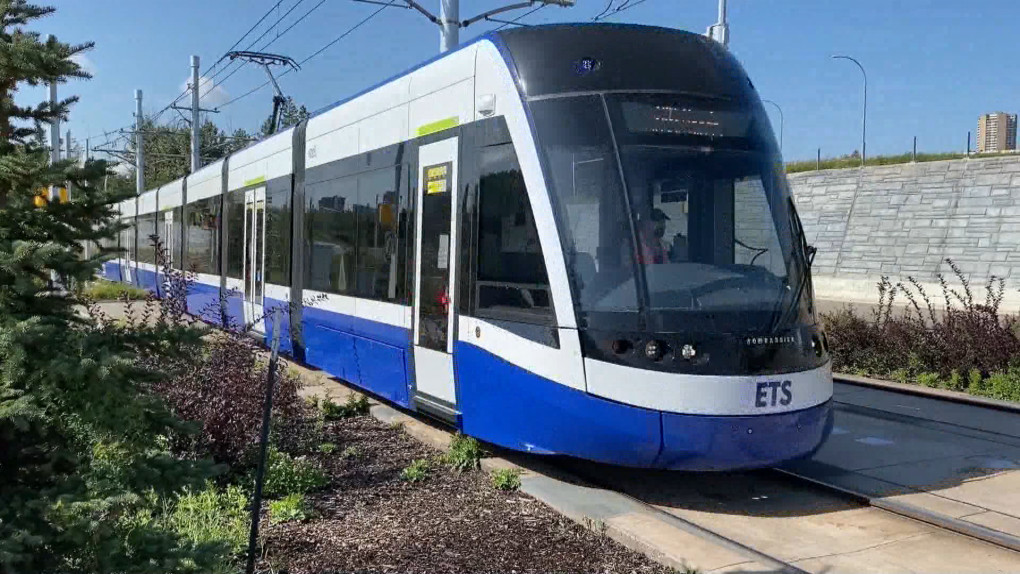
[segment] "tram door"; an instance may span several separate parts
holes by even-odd
[[[457,178],[459,137],[451,138],[419,147],[416,221],[415,228],[415,274],[413,334],[416,390],[415,400],[420,406],[442,415],[452,416],[456,415],[456,397],[452,356],[455,333],[455,321],[456,271],[455,258],[457,239],[457,229],[454,209],[458,202],[458,185]]]
[[[265,208],[266,202],[265,187],[245,191],[244,241],[243,284],[243,304],[244,322],[252,325],[257,332],[265,332],[263,301],[265,253]]]
[[[164,239],[163,246],[167,259],[166,263],[172,268],[175,261],[173,261],[176,244],[176,238],[174,236],[173,222],[174,223],[172,210],[163,211],[163,233],[161,234]]]

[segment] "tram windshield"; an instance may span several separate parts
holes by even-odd
[[[597,95],[548,99],[530,103],[551,181],[561,234],[583,322],[590,324],[598,317],[645,314],[647,327],[671,331],[682,319],[684,328],[723,328],[742,331],[767,329],[786,306],[794,304],[805,263],[782,164],[763,110],[727,101],[660,95]]]

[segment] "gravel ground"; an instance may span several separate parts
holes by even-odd
[[[497,491],[483,471],[458,473],[441,464],[440,454],[403,433],[366,415],[327,424],[325,440],[338,445],[333,454],[316,456],[330,477],[330,485],[307,498],[319,516],[307,521],[271,526],[266,523],[266,555],[260,570],[291,574],[347,572],[448,573],[600,572],[672,572],[642,555],[627,549],[594,530],[580,527],[523,493]],[[400,479],[401,471],[415,459],[429,458],[431,470],[425,482],[411,483]]]

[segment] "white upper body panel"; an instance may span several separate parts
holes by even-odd
[[[158,190],[153,190],[142,193],[138,198],[138,215],[143,215],[155,212],[157,209],[157,200]]]
[[[293,165],[292,148],[294,127],[274,135],[230,156],[228,168],[228,190],[239,189],[255,183],[293,174]]]
[[[159,188],[158,193],[158,210],[161,211],[181,206],[183,198],[183,178],[164,185]]]

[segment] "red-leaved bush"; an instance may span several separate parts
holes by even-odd
[[[158,238],[153,237],[161,274],[161,298],[147,300],[140,315],[128,306],[127,322],[149,322],[205,328],[206,334],[200,339],[194,337],[187,352],[159,353],[145,359],[145,367],[164,374],[153,385],[153,391],[164,398],[173,414],[197,427],[194,432],[183,432],[169,438],[171,451],[183,456],[212,459],[238,470],[249,463],[260,436],[268,372],[269,353],[251,336],[251,325],[225,324],[215,329],[209,328],[187,313],[187,296],[195,274],[172,268],[167,261],[166,252]],[[287,370],[283,360],[277,363],[272,404],[272,439],[277,448],[286,452],[302,451],[314,442],[318,431],[317,410],[299,397],[300,381]],[[213,311],[204,310],[198,316],[215,317],[219,315],[219,306]]]
[[[1003,279],[992,277],[985,287],[986,295],[983,303],[976,303],[969,281],[953,261],[946,259],[947,263],[961,283],[961,288],[953,288],[942,274],[937,275],[945,305],[943,309],[937,309],[929,293],[911,276],[906,283],[893,284],[884,276],[878,286],[880,302],[870,318],[862,317],[849,308],[822,316],[829,338],[835,370],[885,376],[900,372],[915,376],[925,373],[933,373],[946,378],[964,375],[976,369],[983,376],[1005,371],[1016,365],[1020,356],[1020,339],[1017,335],[1018,323],[1016,316],[999,314],[1005,286]],[[905,309],[898,311],[894,304],[899,294],[906,299]]]

